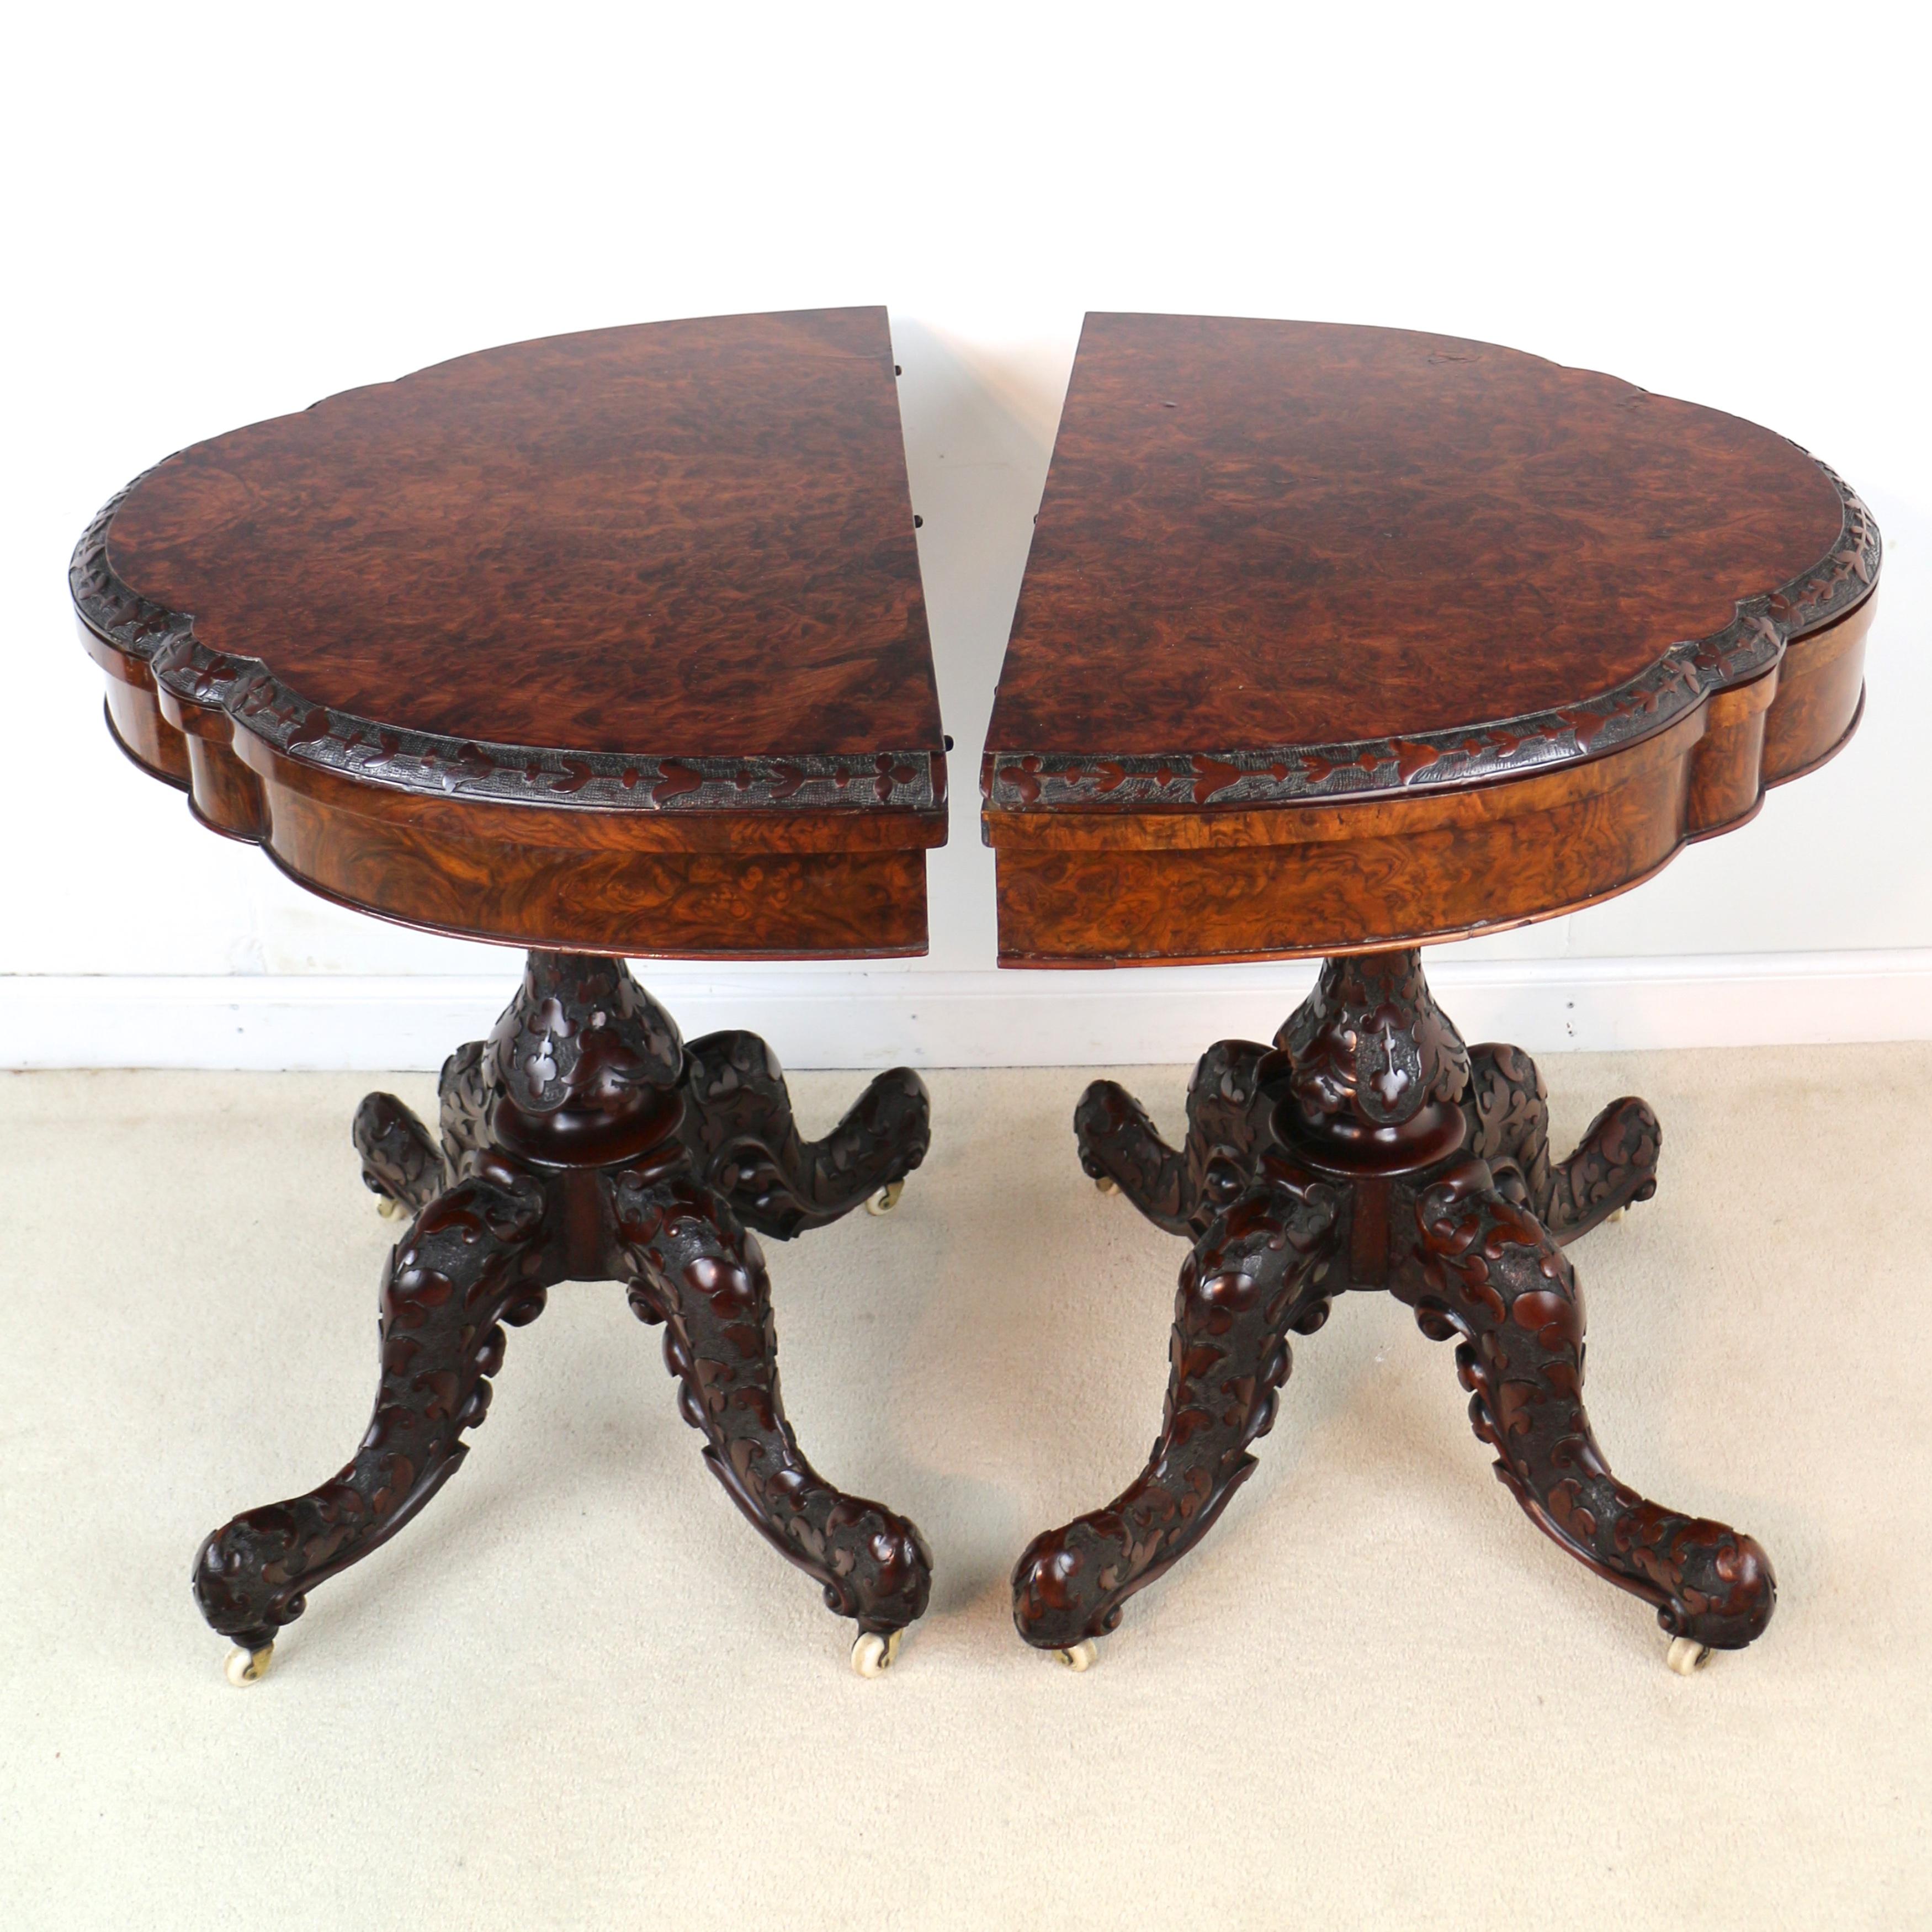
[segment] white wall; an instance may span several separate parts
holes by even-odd
[[[1932,1028],[1932,761],[1924,751],[1932,421],[1921,288],[1928,230],[1924,9],[1882,6],[1363,7],[413,8],[44,8],[12,41],[3,124],[8,388],[0,548],[11,727],[0,788],[0,1064],[366,1064],[439,1059],[451,1028],[500,1004],[513,962],[497,950],[429,938],[336,910],[286,883],[256,851],[212,837],[113,752],[100,724],[100,680],[74,642],[64,585],[68,549],[98,502],[140,468],[185,442],[472,348],[539,334],[679,315],[854,302],[890,304],[944,712],[957,742],[952,842],[931,858],[932,956],[886,969],[657,968],[652,979],[690,1025],[764,1016],[794,1063],[1185,1056],[1222,1023],[1264,1026],[1306,976],[1299,968],[994,976],[992,858],[977,839],[976,763],[1082,311],[1088,307],[1200,310],[1388,323],[1490,338],[1733,410],[1789,433],[1845,473],[1875,508],[1888,549],[1862,732],[1836,764],[1771,799],[1754,826],[1689,852],[1644,889],[1588,913],[1442,952],[1463,1000],[1536,1046],[1916,1034]]]

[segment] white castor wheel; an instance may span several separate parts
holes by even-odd
[[[398,1199],[386,1196],[378,1196],[377,1199],[378,1214],[385,1220],[395,1221],[407,1218],[409,1211],[404,1204]]]
[[[867,1198],[866,1205],[868,1214],[875,1216],[889,1214],[897,1204],[904,1193],[905,1182],[902,1179],[889,1184]]]
[[[1118,1184],[1109,1176],[1097,1177],[1095,1183],[1097,1190],[1104,1196],[1110,1196],[1118,1194],[1120,1191]]]
[[[1606,1217],[1605,1225],[1614,1224],[1623,1221],[1628,1211],[1626,1207],[1619,1207]]]
[[[1089,1636],[1068,1648],[1057,1651],[1054,1654],[1061,1663],[1075,1672],[1084,1672],[1091,1667],[1098,1658],[1097,1642]]]
[[[244,1688],[260,1682],[269,1667],[274,1647],[272,1642],[253,1652],[240,1646],[232,1649],[225,1663],[225,1674],[230,1683],[237,1688]]]
[[[1712,1654],[1710,1648],[1692,1637],[1680,1636],[1673,1640],[1669,1647],[1666,1660],[1670,1670],[1680,1676],[1690,1676],[1699,1671],[1708,1662]]]
[[[904,1632],[900,1628],[884,1636],[875,1633],[861,1633],[855,1641],[850,1656],[854,1672],[864,1678],[878,1678],[891,1667],[898,1653]]]

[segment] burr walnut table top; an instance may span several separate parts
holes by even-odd
[[[157,465],[103,509],[76,548],[70,580],[84,644],[107,675],[110,724],[138,764],[191,791],[196,814],[218,830],[258,842],[303,884],[366,910],[446,932],[575,950],[704,955],[908,952],[924,950],[924,848],[944,841],[945,766],[884,310],[874,308],[717,318],[605,330],[484,351],[198,444]]]
[[[998,854],[1001,958],[1012,964],[1097,964],[1319,953],[1442,938],[1552,915],[1623,890],[1662,865],[1682,843],[1740,824],[1774,784],[1828,757],[1856,725],[1880,541],[1868,512],[1834,473],[1785,439],[1736,418],[1489,344],[1391,330],[1222,318],[1091,314],[1082,333],[991,722],[982,773],[984,835]]]

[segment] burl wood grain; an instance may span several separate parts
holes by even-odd
[[[884,310],[862,309],[678,321],[523,343],[465,357],[198,444],[158,467],[122,502],[109,533],[109,559],[122,580],[154,602],[193,615],[196,636],[212,650],[254,656],[309,703],[455,740],[622,754],[776,755],[939,748],[939,725]]]
[[[1000,958],[1010,964],[1142,963],[1336,953],[1494,929],[1587,905],[1648,877],[1685,842],[1743,823],[1772,784],[1822,763],[1856,727],[1881,550],[1868,511],[1828,470],[1782,438],[1738,419],[1491,346],[1397,332],[1204,318],[1093,315],[1082,337],[986,744],[982,832],[998,854]]]
[[[996,752],[1202,752],[1408,736],[1573,704],[1632,678],[1675,643],[1722,630],[1739,600],[1784,584],[1826,556],[1840,536],[1840,496],[1820,466],[1784,438],[1739,419],[1501,347],[1406,332],[1220,318],[1096,314],[1088,317],[1070,386],[988,737]]]
[[[1682,842],[1690,748],[1699,738],[1702,718],[1694,715],[1625,754],[1501,785],[1368,802],[1220,814],[1126,815],[1076,826],[1064,815],[1026,830],[1062,837],[998,847],[996,863],[1000,959],[1014,964],[1154,964],[1340,953],[1378,949],[1389,936],[1409,940],[1456,936],[1532,922],[1556,907],[1584,905],[1656,872]]]
[[[110,726],[137,764],[190,791],[196,815],[230,836],[262,841],[292,876],[350,904],[438,929],[548,946],[679,954],[902,953],[925,946],[922,849],[944,842],[946,772],[884,310],[856,309],[718,318],[604,331],[488,350],[200,444],[157,466],[104,510],[77,548],[70,578],[84,644],[107,675]]]

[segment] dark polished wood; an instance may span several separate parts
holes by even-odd
[[[906,1519],[829,1484],[806,1460],[782,1409],[762,1234],[784,1238],[896,1196],[928,1143],[926,1090],[907,1069],[882,1074],[823,1140],[801,1138],[776,1056],[749,1033],[685,1042],[617,956],[857,956],[926,950],[925,850],[946,836],[945,766],[884,310],[855,309],[668,322],[518,344],[470,356],[200,444],[158,465],[103,508],[74,552],[69,579],[84,645],[106,675],[108,727],[130,758],[179,788],[212,829],[260,844],[291,878],[339,902],[439,932],[530,945],[524,983],[490,1041],[465,1046],[444,1066],[437,1135],[388,1094],[368,1096],[353,1126],[365,1180],[389,1208],[414,1216],[384,1276],[380,1388],[372,1422],[352,1460],[316,1490],[238,1516],[203,1544],[193,1584],[207,1621],[239,1645],[230,1676],[251,1682],[310,1592],[406,1526],[461,1462],[514,1325],[532,1320],[558,1282],[615,1276],[642,1319],[665,1327],[665,1357],[710,1466],[752,1523],[860,1628],[854,1664],[873,1675],[928,1600],[931,1557]]]
[[[76,548],[70,578],[84,644],[107,676],[109,724],[136,763],[190,792],[197,816],[229,836],[260,841],[292,877],[345,904],[437,930],[554,947],[698,956],[905,954],[926,946],[923,850],[945,838],[945,766],[884,310],[855,308],[655,324],[521,344],[466,357],[196,445],[155,466],[105,508]]]
[[[1163,1427],[1143,1474],[1111,1504],[1034,1540],[1014,1572],[1016,1624],[1029,1643],[1064,1650],[1116,1628],[1124,1601],[1192,1549],[1255,1466],[1250,1445],[1271,1426],[1290,1366],[1288,1334],[1318,1330],[1341,1292],[1386,1288],[1412,1308],[1425,1334],[1459,1341],[1456,1359],[1478,1437],[1496,1452],[1496,1474],[1540,1528],[1590,1569],[1654,1606],[1666,1632],[1705,1648],[1741,1648],[1763,1632],[1775,1606],[1776,1580],[1762,1547],[1729,1526],[1650,1503],[1612,1474],[1582,1407],[1582,1301],[1562,1246],[1654,1190],[1661,1129],[1643,1102],[1626,1097],[1604,1110],[1568,1160],[1550,1161],[1544,1084],[1528,1057],[1504,1045],[1467,1048],[1430,994],[1414,950],[1334,959],[1272,1045],[1222,1041],[1204,1057],[1190,1089],[1185,1146],[1168,1148],[1133,1098],[1112,1081],[1088,1088],[1075,1120],[1083,1166],[1192,1246],[1180,1277]]]
[[[1869,512],[1835,475],[1781,437],[1736,418],[1492,346],[1391,331],[1191,317],[1090,316],[1076,363],[982,761],[983,833],[996,852],[1001,962],[1071,966],[1326,955],[1317,989],[1268,1047],[1221,1042],[1196,1070],[1184,1148],[1167,1147],[1132,1096],[1111,1082],[1089,1088],[1074,1120],[1084,1170],[1192,1246],[1180,1277],[1164,1426],[1145,1469],[1114,1502],[1034,1540],[1012,1578],[1021,1635],[1084,1664],[1130,1597],[1192,1547],[1249,1472],[1288,1370],[1288,1334],[1313,1332],[1343,1290],[1387,1288],[1437,1338],[1454,1337],[1475,1430],[1532,1519],[1591,1569],[1655,1605],[1679,1668],[1762,1634],[1776,1598],[1769,1559],[1750,1537],[1652,1504],[1612,1476],[1582,1408],[1582,1304],[1562,1246],[1654,1188],[1661,1129],[1640,1100],[1613,1102],[1566,1162],[1550,1161],[1544,1083],[1520,1050],[1464,1045],[1429,994],[1413,944],[1548,917],[1627,890],[1691,841],[1742,824],[1765,790],[1828,758],[1856,728],[1881,542]]]
[[[1001,959],[1012,964],[1080,964],[1312,955],[1490,930],[1587,905],[1648,877],[1684,843],[1744,822],[1773,784],[1828,758],[1856,724],[1881,545],[1869,512],[1833,473],[1782,438],[1736,418],[1490,345],[1393,331],[1208,318],[1093,315],[1083,332],[986,744],[982,828],[997,854]]]
[[[769,1279],[757,1234],[783,1238],[831,1222],[916,1168],[928,1146],[928,1095],[916,1074],[902,1067],[878,1076],[830,1135],[802,1142],[777,1059],[756,1035],[732,1031],[685,1043],[675,1024],[617,960],[532,952],[520,987],[488,1040],[460,1047],[442,1070],[440,1134],[434,1135],[392,1094],[371,1094],[357,1112],[353,1134],[367,1185],[413,1217],[392,1254],[382,1288],[380,1386],[371,1423],[352,1460],[314,1492],[241,1514],[206,1540],[193,1566],[195,1597],[210,1625],[260,1660],[319,1584],[357,1562],[406,1526],[468,1454],[463,1436],[483,1421],[506,1349],[505,1327],[533,1321],[558,1283],[608,1277],[624,1281],[639,1318],[665,1328],[664,1360],[680,1384],[680,1411],[705,1437],[705,1460],[759,1532],[820,1584],[829,1608],[886,1637],[923,1613],[932,1558],[916,1527],[882,1505],[843,1493],[818,1475],[800,1450],[780,1400]]]

